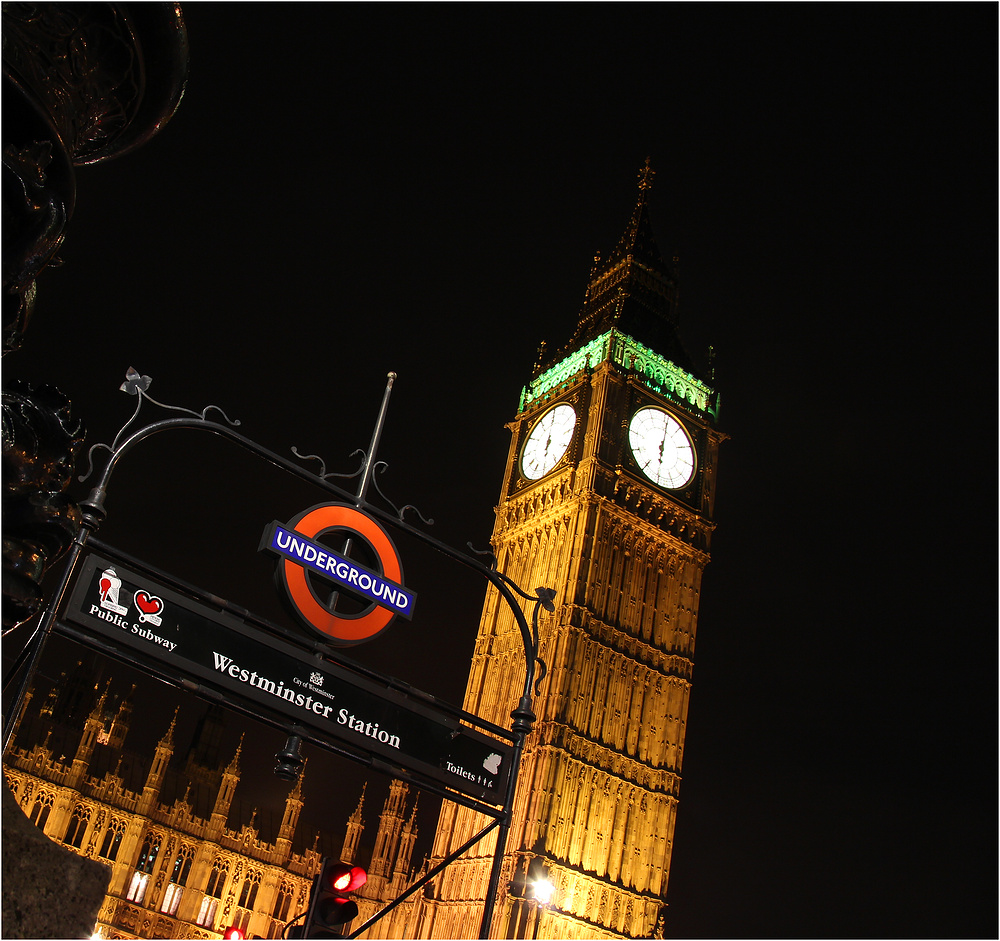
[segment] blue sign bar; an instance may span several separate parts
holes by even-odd
[[[275,521],[268,527],[266,548],[336,583],[350,591],[406,618],[411,618],[416,595],[398,584],[334,552]]]

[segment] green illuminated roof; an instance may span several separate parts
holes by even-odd
[[[658,354],[631,337],[612,329],[591,340],[540,374],[522,390],[519,406],[519,412],[541,399],[561,390],[582,370],[594,367],[604,361],[614,362],[656,393],[688,409],[700,412],[716,420],[718,415],[719,395],[706,384],[664,357]]]

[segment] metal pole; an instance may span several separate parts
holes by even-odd
[[[487,889],[479,935],[479,939],[488,939],[503,865],[507,836],[509,832],[520,762],[526,736],[532,729],[535,716],[531,709],[531,699],[527,692],[511,715],[514,720],[512,727],[515,738],[511,769],[508,779],[504,803],[505,813],[500,822],[495,853]]]
[[[393,383],[397,377],[396,372],[388,372],[387,377],[387,382],[370,445],[369,449],[362,466],[361,480],[359,482],[355,501],[358,506],[365,500],[373,469],[375,456],[381,436]],[[341,554],[347,558],[352,546],[352,540],[349,534],[345,538],[341,548]],[[330,595],[326,606],[332,610],[336,604],[340,591],[335,589]]]
[[[365,499],[374,463],[374,459],[381,436],[387,410],[388,403],[394,381],[397,377],[396,372],[388,372],[387,377],[387,382],[383,398],[367,456],[363,465],[362,476],[358,486],[357,499],[359,503]]]

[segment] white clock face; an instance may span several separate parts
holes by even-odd
[[[660,408],[642,408],[634,414],[629,427],[629,443],[635,459],[643,473],[659,486],[671,489],[679,489],[691,481],[695,468],[695,452],[689,437],[679,423],[670,415]]]
[[[522,474],[529,480],[537,480],[552,470],[565,453],[571,440],[576,421],[575,409],[566,404],[561,404],[547,412],[532,429],[523,448],[521,463]]]

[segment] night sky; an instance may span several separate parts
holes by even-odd
[[[189,4],[184,5],[192,49],[188,90],[174,119],[142,150],[77,172],[78,199],[58,268],[45,271],[24,349],[4,359],[4,378],[53,383],[69,396],[93,443],[111,441],[136,404],[118,389],[130,365],[153,378],[150,395],[172,406],[221,406],[247,436],[280,453],[320,454],[330,471],[351,472],[368,444],[389,369],[398,373],[378,458],[389,464],[379,483],[395,504],[416,504],[443,542],[487,548],[518,400],[542,340],[560,347],[572,335],[595,250],[607,255],[623,232],[636,198],[636,174],[648,155],[656,174],[649,211],[663,254],[680,256],[682,338],[702,368],[713,345],[724,432],[711,562],[704,579],[684,770],[669,893],[668,936],[686,938],[997,937],[996,637],[997,9],[994,4]],[[195,431],[155,437],[124,460],[110,482],[102,540],[276,621],[285,617],[257,542],[267,522],[286,519],[325,498],[223,441]],[[460,703],[485,586],[442,557],[400,540],[407,582],[418,592],[422,613],[348,655],[454,702]],[[338,832],[360,793],[361,770],[311,751],[305,783],[306,820]],[[202,707],[168,687],[149,683],[132,743],[161,732],[181,701],[180,740],[192,730]],[[269,773],[282,735],[259,728],[247,748],[263,779],[240,792],[250,804],[288,790]],[[52,680],[79,652],[54,641],[41,673]],[[372,779],[368,838],[386,784]],[[227,734],[231,750],[247,722],[233,714]]]

